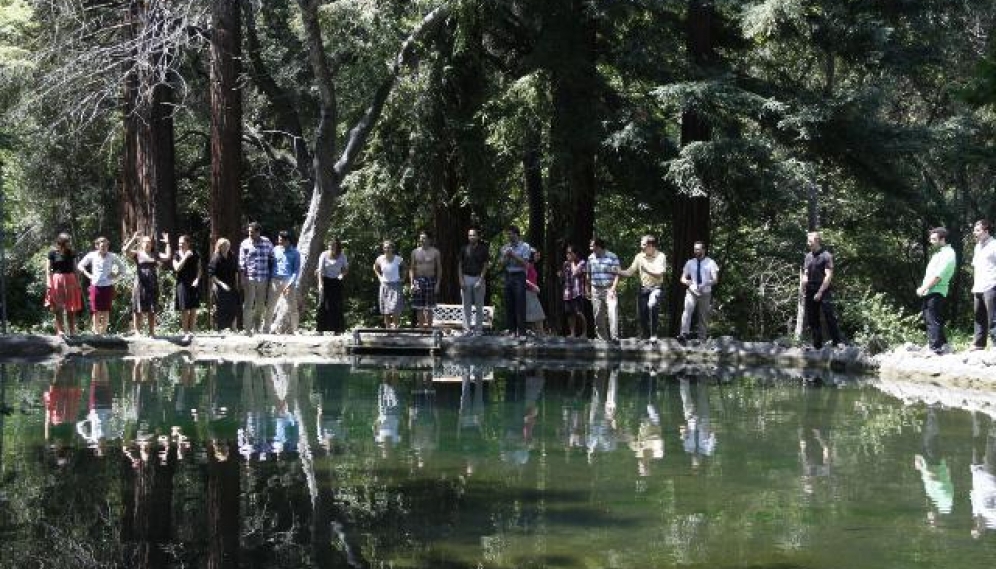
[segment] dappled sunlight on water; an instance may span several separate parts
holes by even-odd
[[[386,360],[363,366],[206,363],[171,358],[162,360],[71,360],[57,365],[5,366],[2,473],[3,559],[49,560],[53,566],[202,566],[299,567],[305,566],[482,567],[903,567],[989,567],[996,556],[996,428],[988,415],[921,404],[906,404],[859,380],[829,376],[774,380],[748,374],[734,379],[685,374],[625,373],[615,369],[548,369],[511,363],[395,365]]]

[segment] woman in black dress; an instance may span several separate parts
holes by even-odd
[[[210,277],[216,306],[215,321],[215,329],[219,331],[227,329],[235,330],[235,321],[241,305],[238,287],[238,260],[236,256],[231,250],[231,242],[225,238],[219,238],[216,243],[214,252],[208,266],[208,273]]]
[[[198,286],[201,278],[201,266],[199,254],[193,250],[190,236],[182,235],[178,241],[179,249],[173,259],[173,267],[176,273],[176,287],[175,308],[180,313],[182,330],[187,337],[193,333],[196,323],[196,316],[200,303]]]
[[[156,315],[159,309],[159,299],[158,266],[160,262],[167,261],[170,257],[170,248],[168,234],[163,233],[163,241],[166,245],[166,252],[159,254],[153,251],[153,240],[151,236],[141,236],[136,232],[123,246],[123,253],[136,263],[136,273],[132,291],[133,332],[140,335],[143,316],[147,323],[149,337],[154,336]],[[130,246],[137,241],[134,247]]]

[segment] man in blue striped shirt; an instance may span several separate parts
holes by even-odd
[[[605,249],[605,242],[600,238],[596,238],[591,241],[590,246],[591,253],[587,260],[588,279],[589,287],[588,296],[592,303],[596,334],[599,339],[607,341],[618,340],[612,337],[609,323],[615,316],[609,314],[610,306],[610,299],[614,301],[616,294],[620,268],[620,263],[617,255]],[[613,301],[611,307],[616,307]]]

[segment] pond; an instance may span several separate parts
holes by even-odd
[[[984,414],[900,401],[861,379],[834,376],[770,379],[764,373],[722,377],[552,365],[546,368],[509,362],[435,363],[427,367],[382,360],[373,365],[193,362],[185,359],[107,360],[79,358],[56,364],[4,365],[0,564],[5,567],[550,567],[671,567],[830,568],[991,567],[996,556],[996,424]]]

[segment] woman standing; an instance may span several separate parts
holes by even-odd
[[[180,313],[181,321],[181,329],[186,336],[190,336],[193,332],[196,324],[196,316],[200,303],[198,286],[201,276],[200,256],[192,248],[191,238],[187,235],[181,235],[178,242],[179,251],[173,257],[173,267],[176,274],[176,285],[175,308]]]
[[[149,337],[154,336],[156,314],[159,309],[159,299],[158,266],[160,262],[170,260],[170,248],[168,234],[163,233],[163,240],[166,244],[166,252],[162,254],[156,254],[153,250],[153,240],[151,236],[141,236],[136,232],[123,247],[124,254],[136,263],[136,273],[132,291],[132,305],[134,333],[140,334],[142,316],[146,318]],[[139,240],[137,247],[130,247],[135,240]]]
[[[526,268],[526,323],[532,326],[533,332],[537,335],[543,335],[544,331],[545,313],[539,298],[538,274],[535,265],[539,258],[539,252],[532,248]]]
[[[231,242],[225,238],[219,238],[216,242],[214,252],[208,266],[208,273],[210,277],[216,305],[215,324],[215,330],[235,329],[235,321],[241,304],[238,288],[238,259],[231,250]]]
[[[380,282],[379,299],[379,308],[384,320],[385,327],[391,329],[398,328],[404,303],[401,279],[404,263],[401,257],[395,254],[394,242],[385,239],[382,246],[384,251],[375,261],[373,269]]]
[[[573,337],[587,337],[587,322],[584,314],[586,283],[586,262],[575,250],[574,246],[568,245],[566,249],[566,259],[562,267],[560,274],[563,286],[563,294],[564,308],[568,323],[569,334]]]
[[[91,309],[93,330],[94,334],[106,334],[109,323],[109,317],[115,293],[115,284],[124,275],[127,268],[125,264],[119,256],[109,251],[110,241],[105,237],[98,237],[94,242],[95,250],[88,253],[79,263],[76,268],[90,281],[89,294],[89,300]]]
[[[319,303],[317,315],[317,331],[322,332],[330,331],[337,334],[342,334],[345,330],[343,300],[343,287],[342,282],[348,273],[349,264],[339,239],[334,237],[329,243],[328,250],[322,252],[319,258],[316,273],[318,277]]]
[[[70,335],[76,335],[76,312],[82,311],[82,297],[81,288],[76,273],[75,253],[72,249],[70,236],[66,233],[61,233],[57,236],[52,249],[48,254],[47,277],[47,287],[44,305],[50,309],[54,316],[56,335],[61,336],[65,335],[64,318]]]

